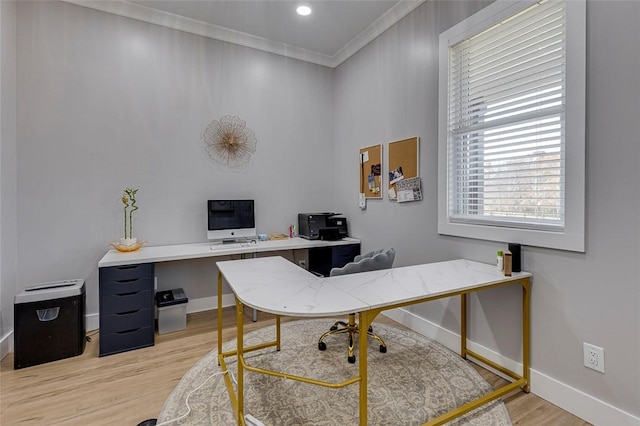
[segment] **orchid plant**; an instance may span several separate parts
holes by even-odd
[[[124,205],[124,238],[133,238],[132,227],[133,212],[135,212],[139,208],[136,204],[136,194],[138,189],[126,188],[121,198]],[[126,232],[128,227],[128,233]]]

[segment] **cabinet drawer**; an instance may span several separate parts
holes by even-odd
[[[126,280],[112,281],[105,281],[101,279],[100,284],[100,293],[101,297],[112,295],[117,295],[129,293],[146,290],[153,290],[154,286],[153,277],[146,277],[142,278],[131,278]]]
[[[342,267],[348,263],[353,261],[355,257],[360,254],[360,244],[352,244],[354,245],[338,246],[333,247],[332,254],[332,267]]]
[[[124,313],[144,309],[153,309],[153,291],[149,290],[145,290],[143,291],[135,291],[118,294],[104,295],[100,298],[100,315],[106,315]]]
[[[106,334],[121,332],[146,327],[154,327],[154,313],[153,309],[140,309],[140,310],[125,312],[116,314],[102,315],[100,317],[100,329],[101,333]]]
[[[119,281],[128,280],[136,278],[142,278],[153,277],[154,269],[154,263],[145,263],[147,264],[124,265],[111,267],[99,268],[99,278],[100,282],[113,281]]]
[[[143,327],[136,329],[131,329],[116,333],[100,333],[100,356],[108,355],[154,345],[154,327]]]

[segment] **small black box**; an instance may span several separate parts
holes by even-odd
[[[511,251],[512,255],[512,272],[521,272],[521,245],[519,244],[513,243],[509,243],[508,246],[509,251]]]
[[[86,321],[85,323],[86,295],[84,279],[58,281],[30,286],[14,297],[14,368],[18,369],[83,354],[85,346]]]

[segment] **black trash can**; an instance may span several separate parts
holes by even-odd
[[[85,314],[86,306],[86,293],[84,279],[75,279],[38,284],[27,288],[14,297],[14,368],[18,369],[82,354],[85,348],[86,324]]]

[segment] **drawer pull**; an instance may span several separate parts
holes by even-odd
[[[140,328],[137,328],[133,329],[124,331],[116,332],[116,334],[121,334],[119,335],[131,333],[140,330]]]
[[[139,291],[133,291],[135,292],[121,293],[115,295],[117,296],[129,296],[134,295],[139,293]]]
[[[128,283],[133,282],[138,280],[140,278],[129,278],[131,279],[117,280],[116,281],[116,282],[121,283]]]
[[[124,265],[122,266],[118,266],[117,268],[121,270],[132,269],[138,268],[141,265]]]
[[[136,313],[140,311],[140,309],[136,310],[134,310],[123,312],[117,313],[114,315],[128,315]]]

